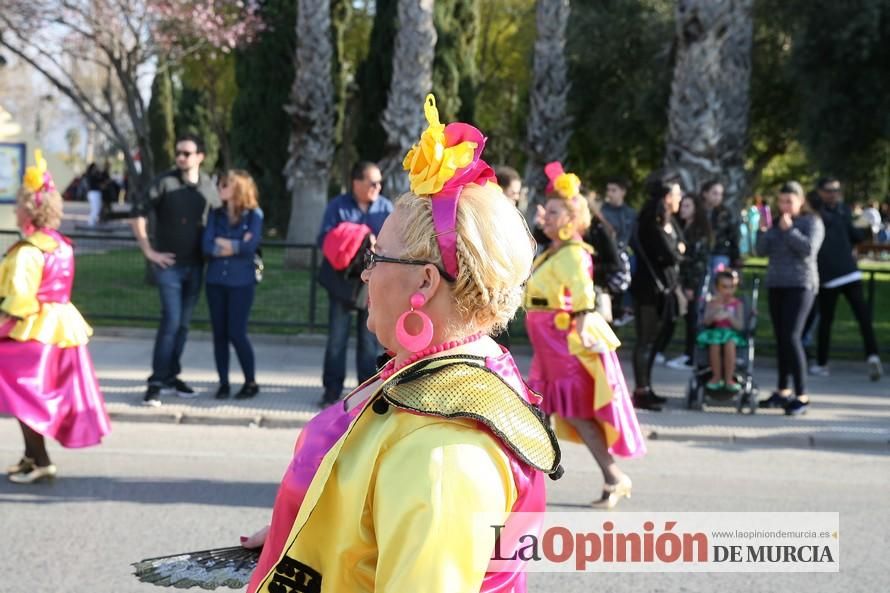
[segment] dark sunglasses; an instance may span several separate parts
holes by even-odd
[[[370,181],[370,180],[366,182],[371,186],[374,187],[382,188],[383,182],[381,181]]]
[[[178,157],[180,156],[189,157],[195,154],[196,154],[196,152],[184,151],[176,151],[176,156]]]
[[[389,263],[405,265],[433,265],[444,279],[449,282],[453,282],[456,280],[435,263],[430,261],[393,258],[378,254],[369,249],[366,249],[363,256],[363,266],[365,270],[370,270],[374,268],[377,263]]]

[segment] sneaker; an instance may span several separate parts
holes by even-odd
[[[229,384],[220,384],[220,385],[215,395],[215,399],[225,399],[229,398],[230,394],[230,388]]]
[[[881,378],[883,373],[882,364],[880,359],[878,355],[874,354],[868,357],[867,362],[869,369],[869,376],[871,381],[877,381]]]
[[[790,402],[792,398],[789,396],[785,396],[777,392],[773,392],[769,398],[758,403],[758,407],[763,409],[780,408],[785,408]]]
[[[626,314],[613,320],[613,325],[616,327],[622,327],[632,322],[634,318],[632,314]]]
[[[810,365],[809,372],[811,375],[823,377],[827,377],[831,374],[827,365],[823,366],[817,365],[819,364]]]
[[[339,401],[339,396],[340,395],[328,392],[325,392],[317,403],[319,408],[324,409],[330,406]]]
[[[149,385],[143,400],[142,405],[146,406],[155,407],[160,407],[162,404],[160,397],[161,387],[158,385]]]
[[[651,391],[640,391],[634,393],[632,397],[632,401],[634,408],[639,409],[653,411],[662,411],[662,405],[655,400]]]
[[[177,377],[169,387],[170,390],[174,392],[179,398],[188,399],[198,397],[198,394],[191,387]]]
[[[690,358],[684,355],[682,355],[667,361],[666,366],[670,368],[675,370],[690,371],[693,369],[693,365],[691,363]]]
[[[250,383],[245,383],[238,393],[235,395],[235,399],[247,399],[252,398],[256,396],[260,390],[256,382],[248,382]]]
[[[809,401],[804,402],[797,398],[793,398],[785,407],[785,415],[792,416],[797,416],[805,414],[809,406]]]
[[[654,363],[658,365],[662,365],[666,363],[666,358],[663,353],[659,352],[657,354],[656,352],[654,359]]]

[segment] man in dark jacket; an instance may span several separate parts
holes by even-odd
[[[864,344],[869,373],[872,380],[878,380],[883,373],[870,311],[864,298],[861,272],[853,255],[854,245],[866,239],[866,231],[853,227],[850,209],[842,202],[840,182],[834,178],[823,178],[819,185],[819,211],[825,227],[825,238],[818,255],[820,290],[817,303],[819,319],[817,364],[810,368],[811,374],[824,376],[828,375],[828,364],[832,324],[838,300],[841,295],[845,297],[859,325]]]
[[[353,311],[357,317],[357,337],[356,368],[359,384],[376,373],[376,359],[380,348],[375,336],[367,329],[367,309],[358,294],[362,284],[359,276],[337,271],[325,257],[319,272],[319,283],[327,290],[329,297],[329,313],[328,338],[325,353],[323,372],[324,393],[318,405],[325,407],[337,401],[341,395],[345,379],[347,346]],[[392,202],[381,194],[382,180],[381,171],[374,163],[363,161],[353,167],[351,178],[352,191],[333,198],[327,205],[317,240],[318,247],[322,247],[326,236],[333,229],[344,222],[368,225],[375,237],[379,233],[385,220],[394,208]]]
[[[203,258],[201,240],[209,209],[221,204],[216,186],[200,168],[204,155],[204,147],[200,138],[190,134],[180,135],[176,143],[176,166],[154,180],[147,194],[134,208],[133,231],[144,257],[149,261],[159,290],[161,306],[161,320],[154,344],[152,370],[143,404],[156,407],[162,404],[159,397],[162,391],[175,392],[178,396],[188,398],[196,395],[193,389],[179,378],[181,367],[180,361],[186,341],[192,314],[199,297],[203,279]],[[152,213],[155,217],[156,228],[153,240],[148,240],[147,219]]]

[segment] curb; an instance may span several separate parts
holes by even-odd
[[[857,450],[866,450],[890,452],[890,438],[886,435],[866,435],[854,433],[815,434],[799,433],[776,434],[764,436],[755,436],[727,431],[694,431],[674,430],[642,425],[643,432],[648,440],[655,441],[686,442],[729,445],[747,447],[776,447],[802,449]],[[113,421],[124,422],[195,425],[208,426],[239,426],[253,428],[286,429],[301,429],[315,415],[306,412],[292,413],[258,414],[254,412],[242,414],[205,414],[175,411],[165,412],[161,409],[142,412],[131,410],[109,410],[109,415]]]

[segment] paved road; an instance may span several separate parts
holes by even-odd
[[[230,544],[267,520],[278,482],[290,454],[297,430],[120,422],[103,446],[78,452],[51,446],[51,453],[62,474],[54,483],[22,487],[0,480],[0,516],[4,543],[0,557],[0,593],[47,591],[81,593],[148,593],[161,590],[135,581],[128,563],[147,557]],[[530,590],[537,593],[607,591],[614,593],[706,592],[749,593],[783,591],[817,593],[886,591],[887,493],[890,483],[890,456],[872,451],[838,451],[748,447],[733,444],[653,442],[646,458],[622,463],[635,480],[634,499],[622,505],[621,510],[698,511],[840,511],[842,541],[840,574],[646,574],[531,574]],[[565,447],[566,477],[548,484],[550,509],[581,511],[600,486],[586,450],[574,445]],[[13,460],[19,453],[19,435],[14,421],[0,418],[0,459]]]

